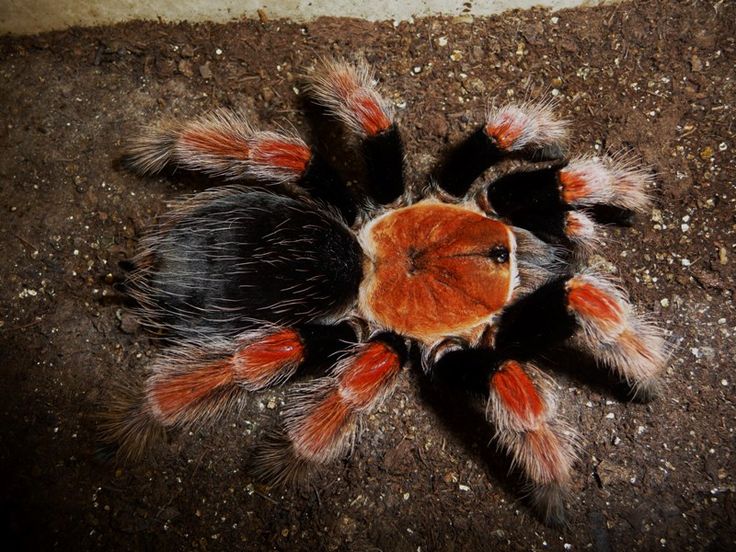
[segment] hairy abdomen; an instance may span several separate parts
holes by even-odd
[[[183,203],[164,218],[158,231],[144,239],[144,249],[136,260],[139,267],[130,280],[133,293],[140,303],[144,322],[167,329],[176,335],[211,334],[229,335],[270,322],[289,325],[331,319],[339,316],[354,304],[361,276],[361,251],[353,234],[337,217],[307,202],[258,190],[231,188],[200,194]]]

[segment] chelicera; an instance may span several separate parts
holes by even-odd
[[[440,382],[457,378],[470,382],[488,398],[487,413],[498,443],[528,480],[534,504],[550,524],[563,520],[563,496],[570,480],[576,446],[575,432],[558,416],[553,382],[536,367],[541,352],[567,341],[612,370],[644,397],[653,394],[668,354],[662,332],[643,318],[614,283],[584,266],[585,255],[601,238],[594,212],[600,208],[639,212],[647,206],[648,174],[617,158],[565,158],[566,124],[555,117],[549,104],[510,105],[490,111],[485,122],[452,150],[425,188],[405,189],[402,140],[390,105],[381,97],[366,63],[325,62],[311,77],[310,96],[352,133],[365,159],[365,191],[360,197],[320,155],[295,134],[255,130],[243,113],[222,110],[193,121],[159,123],[134,140],[125,158],[127,166],[143,174],[155,174],[167,167],[199,171],[231,182],[180,201],[143,240],[127,283],[143,323],[165,337],[165,348],[153,363],[140,400],[107,426],[107,432],[129,452],[143,448],[153,427],[181,427],[212,419],[235,406],[246,393],[286,382],[309,362],[331,366],[327,374],[296,386],[288,398],[281,437],[269,443],[256,466],[260,475],[274,482],[288,482],[313,466],[324,465],[345,454],[355,434],[357,421],[389,395],[412,357]],[[515,169],[495,171],[511,163]]]

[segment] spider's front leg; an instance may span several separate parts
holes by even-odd
[[[450,151],[437,176],[438,183],[441,188],[452,195],[460,197],[466,194],[475,180],[491,166],[508,157],[520,157],[532,160],[558,160],[564,158],[563,147],[567,132],[567,122],[555,117],[550,101],[535,104],[509,105],[499,108],[494,108],[488,114],[484,123],[462,142]]]
[[[329,376],[301,386],[293,392],[289,398],[290,403],[285,414],[285,432],[263,447],[257,456],[255,466],[256,475],[272,484],[285,484],[295,482],[313,467],[326,464],[344,454],[353,441],[359,418],[374,408],[390,395],[394,388],[402,368],[407,361],[408,353],[404,339],[393,333],[382,333],[365,342],[354,345],[334,367]]]
[[[649,204],[647,189],[652,180],[649,172],[636,166],[635,162],[620,155],[611,157],[577,157],[565,165],[529,171],[521,171],[507,174],[489,184],[482,200],[486,210],[509,221],[513,224],[532,231],[547,240],[564,240],[584,250],[589,250],[600,241],[600,231],[594,219],[601,216],[619,221],[634,212],[643,212]]]
[[[354,331],[347,323],[336,326],[305,325],[299,328],[272,326],[242,333],[232,338],[219,336],[189,339],[182,344],[170,347],[155,359],[140,397],[133,403],[121,400],[109,415],[102,428],[104,440],[118,446],[122,456],[134,457],[144,453],[152,428],[183,428],[206,422],[212,422],[240,403],[245,393],[259,390],[287,381],[306,361],[315,361],[339,349],[344,341],[354,339]]]
[[[391,106],[378,92],[372,70],[364,60],[352,65],[342,61],[332,60],[323,62],[310,79],[310,91],[316,102],[325,107],[330,113],[341,121],[350,132],[359,138],[366,164],[370,197],[380,204],[390,204],[403,194],[405,185],[403,171],[403,145]]]

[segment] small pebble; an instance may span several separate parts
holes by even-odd
[[[721,265],[725,265],[728,264],[728,258],[727,251],[725,247],[720,247],[719,250],[719,261]]]
[[[212,70],[211,70],[209,62],[199,66],[199,70],[200,76],[204,79],[211,79],[213,76]]]

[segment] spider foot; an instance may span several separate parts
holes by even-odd
[[[546,525],[554,527],[566,526],[566,521],[565,508],[564,503],[569,494],[569,490],[562,485],[556,482],[542,484],[530,485],[527,490],[527,496],[533,508]]]
[[[105,404],[105,410],[99,414],[98,427],[99,439],[106,449],[112,451],[117,461],[125,463],[136,461],[144,457],[147,452],[151,451],[155,444],[162,442],[165,436],[165,430],[163,426],[153,419],[146,405],[145,395],[143,389],[130,385],[118,385],[112,392]]]

